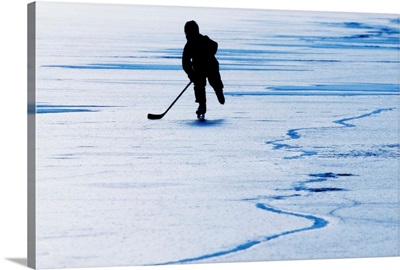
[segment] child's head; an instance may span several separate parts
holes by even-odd
[[[199,27],[196,22],[192,20],[193,21],[190,21],[186,22],[184,29],[186,36],[187,40],[189,40],[199,35]]]

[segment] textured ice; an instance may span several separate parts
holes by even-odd
[[[37,202],[37,268],[142,265],[383,256],[399,256],[399,76],[399,15],[276,11],[47,3],[37,2],[37,109],[29,108],[29,113],[36,112]],[[192,18],[199,23],[201,31],[219,43],[218,57],[225,86],[226,105],[220,106],[211,88],[207,88],[208,110],[204,123],[196,120],[193,92],[189,89],[162,120],[149,121],[146,114],[163,112],[189,81],[181,68],[180,56],[185,42],[182,25]]]

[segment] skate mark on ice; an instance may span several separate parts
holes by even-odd
[[[289,152],[299,152],[300,154],[293,156],[284,157],[284,159],[290,160],[291,159],[297,159],[310,156],[316,155],[319,153],[314,150],[305,150],[300,146],[291,145],[287,142],[297,140],[301,138],[300,131],[311,130],[326,129],[333,128],[337,128],[334,126],[329,127],[302,128],[292,129],[288,130],[286,134],[288,138],[277,139],[271,141],[267,141],[266,144],[271,145],[273,150],[283,150]],[[379,114],[383,112],[392,111],[396,108],[384,108],[382,109],[377,109],[371,112],[356,116],[352,117],[344,118],[337,120],[331,121],[334,123],[340,125],[344,128],[356,127],[355,124],[348,123],[349,121],[356,120],[368,117]]]

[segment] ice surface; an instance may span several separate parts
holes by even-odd
[[[245,10],[47,3],[37,2],[37,9],[37,205],[37,262],[39,268],[139,265],[356,257],[399,255],[399,15]],[[220,43],[218,57],[225,86],[226,105],[220,106],[212,90],[208,88],[208,111],[204,122],[197,121],[192,90],[188,90],[162,120],[148,121],[147,113],[162,113],[189,81],[179,65],[184,41],[183,24],[192,18],[200,24],[200,31]]]

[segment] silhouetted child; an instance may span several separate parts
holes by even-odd
[[[200,115],[205,114],[206,110],[206,93],[205,89],[206,85],[206,78],[208,78],[208,82],[213,88],[220,104],[225,104],[225,99],[223,93],[223,85],[219,70],[219,63],[215,57],[218,47],[218,43],[212,40],[207,36],[200,34],[198,24],[194,21],[188,21],[185,25],[184,29],[187,41],[186,45],[185,45],[182,57],[182,65],[189,78],[194,83],[195,101],[200,104],[195,114]]]

